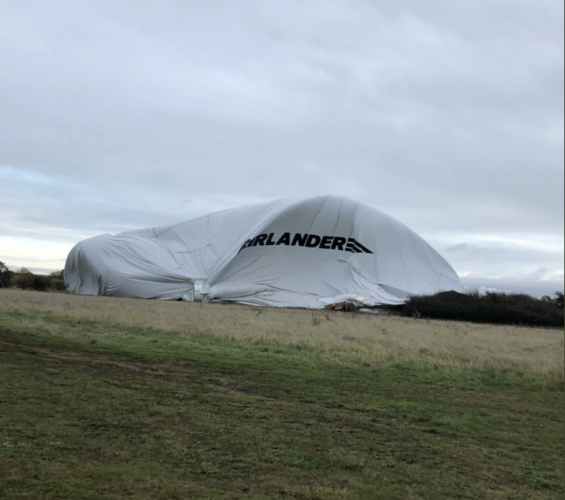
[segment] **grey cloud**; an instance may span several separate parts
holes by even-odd
[[[462,242],[456,245],[443,247],[441,243],[437,245],[455,268],[467,279],[495,278],[501,281],[515,284],[563,280],[563,245],[559,238],[548,238],[544,240],[529,240],[522,235],[516,235],[515,239],[510,238],[485,240],[475,243]]]
[[[473,251],[473,247],[467,243],[463,242],[445,249],[445,252],[464,252]]]
[[[551,0],[399,1],[385,0],[240,1],[57,1],[46,3],[24,1],[0,4],[0,165],[15,167],[22,177],[0,177],[0,234],[71,239],[96,232],[113,232],[174,221],[239,204],[282,197],[327,194],[345,194],[390,213],[439,246],[459,270],[499,276],[547,267],[558,273],[560,253],[525,247],[507,250],[512,257],[502,262],[493,248],[452,252],[447,249],[482,234],[509,240],[519,233],[536,242],[548,237],[563,241],[563,5]]]
[[[50,262],[54,259],[42,259],[38,258],[28,257],[27,259],[31,265],[45,263]],[[2,258],[3,259],[7,262],[19,260],[19,256],[7,255],[3,255]],[[65,259],[57,259],[62,263],[61,268],[62,266],[63,268]],[[27,267],[31,270],[33,268],[26,266]]]
[[[526,293],[539,298],[546,295],[552,296],[556,292],[563,292],[564,288],[562,280],[543,280],[543,281],[527,279],[516,279],[510,280],[482,278],[462,278],[462,283],[470,289],[475,289],[479,287],[485,287],[511,293]]]
[[[32,267],[28,267],[28,270],[35,274],[44,275],[48,275],[56,271],[56,270],[50,268]],[[63,265],[60,267],[64,267],[64,263]]]

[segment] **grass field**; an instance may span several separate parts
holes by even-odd
[[[415,320],[386,316],[250,309],[244,307],[112,299],[0,290],[0,498],[13,499],[192,499],[561,499],[565,493],[564,456],[563,331]]]

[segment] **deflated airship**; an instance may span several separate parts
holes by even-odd
[[[177,224],[131,231],[112,236],[103,235],[80,242],[70,251],[65,268],[65,284],[73,294],[210,302],[228,302],[260,306],[322,309],[333,304],[351,303],[364,308],[401,305],[409,296],[449,291],[465,292],[456,272],[429,244],[403,224],[379,210],[343,197],[329,196],[300,200],[283,200],[231,209]]]

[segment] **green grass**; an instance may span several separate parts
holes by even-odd
[[[562,387],[514,374],[482,371],[427,369],[399,361],[370,366],[351,357],[328,357],[313,349],[286,348],[195,335],[190,342],[179,342],[175,334],[64,319],[55,315],[0,311],[0,498],[13,499],[384,499],[561,499],[564,493],[564,401]]]

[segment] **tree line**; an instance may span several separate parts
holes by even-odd
[[[63,270],[54,272],[49,275],[37,275],[33,273],[28,269],[24,267],[15,272],[8,269],[4,262],[0,262],[0,288],[11,288],[13,287],[25,290],[46,291],[57,291],[62,292],[67,290],[64,283]]]
[[[564,296],[563,292],[556,292],[554,297],[546,296],[540,299],[524,294],[488,293],[482,296],[478,293],[464,294],[453,292],[444,292],[428,296],[413,296],[401,308],[403,315],[419,319],[433,319],[463,321],[493,324],[516,324],[532,326],[554,327],[561,328],[565,325]]]

